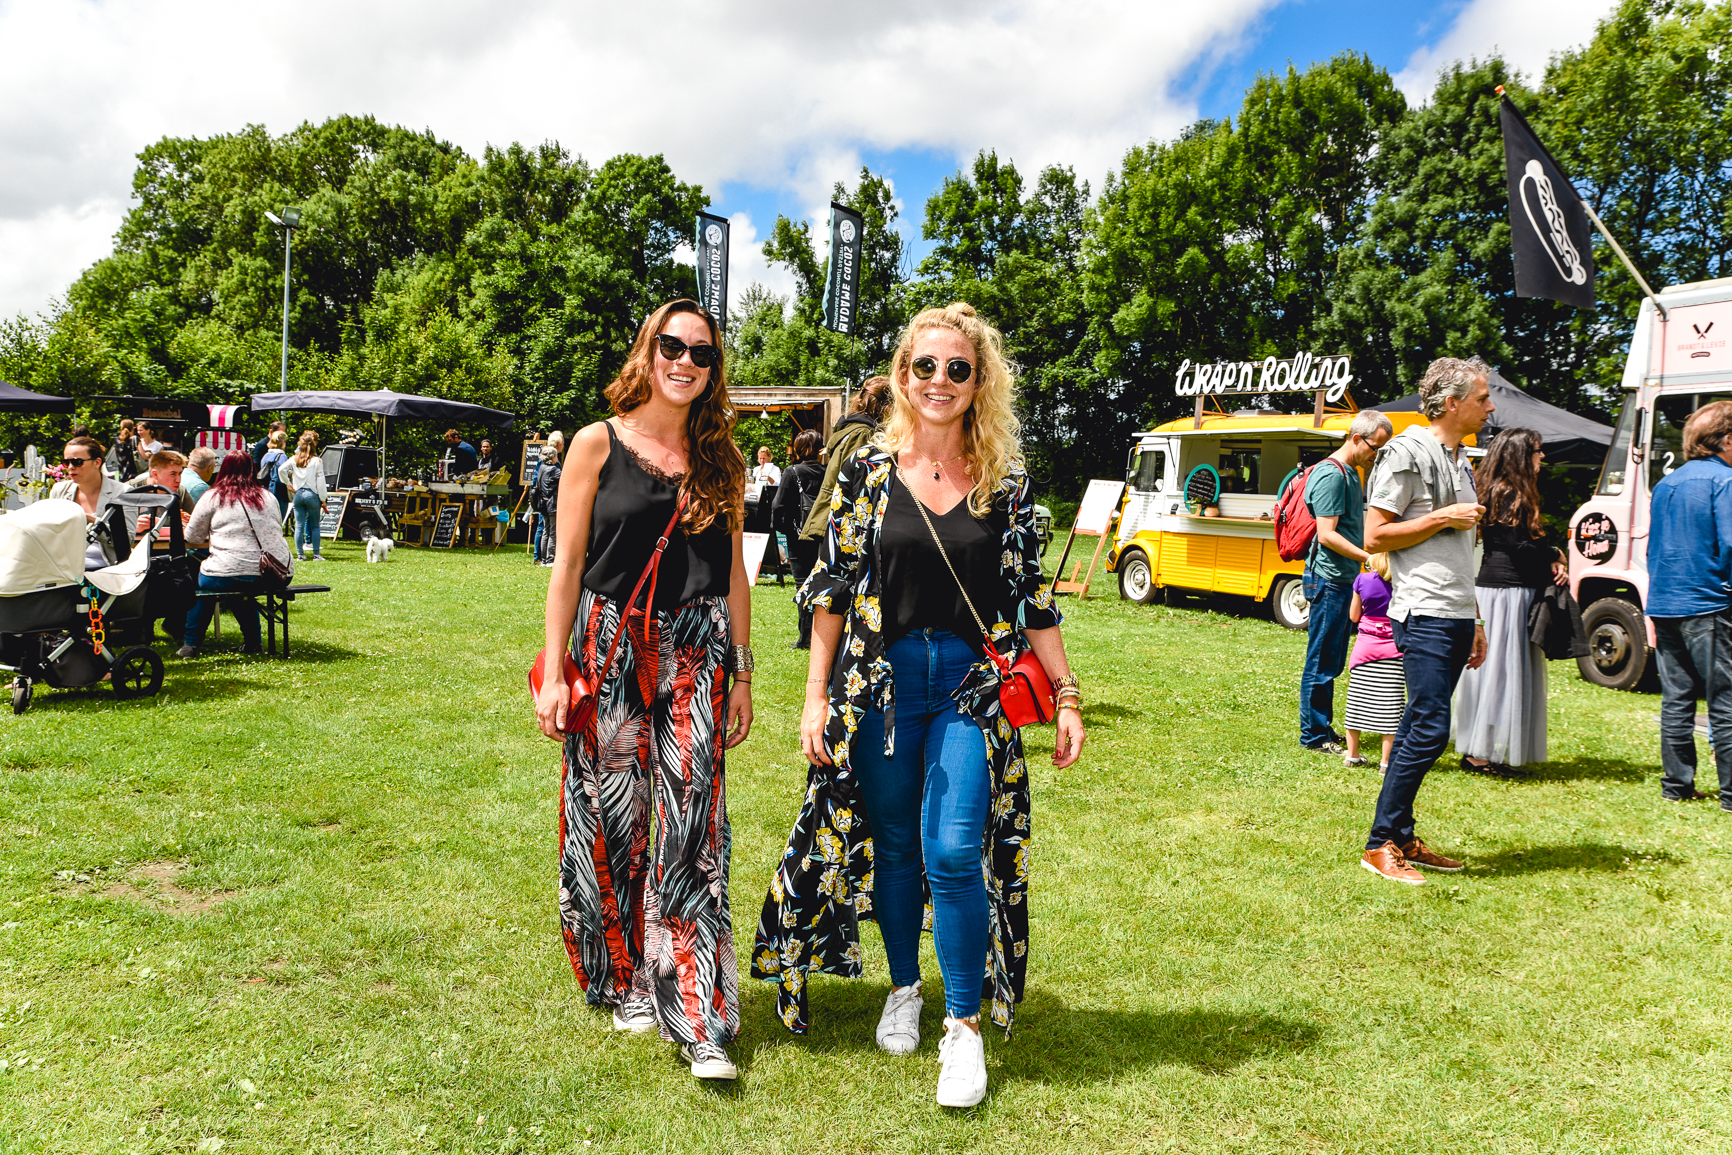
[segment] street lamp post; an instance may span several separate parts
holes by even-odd
[[[285,252],[282,321],[281,362],[281,389],[287,392],[288,350],[290,299],[290,278],[292,239],[293,233],[301,224],[301,212],[298,207],[288,206],[283,209],[280,217],[274,213],[267,211],[265,215],[273,223],[283,227],[285,239]]]

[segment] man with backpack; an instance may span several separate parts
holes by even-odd
[[[1363,547],[1365,498],[1359,470],[1370,468],[1394,430],[1388,416],[1367,409],[1355,417],[1339,449],[1298,476],[1291,484],[1302,487],[1303,505],[1315,522],[1302,582],[1309,605],[1307,650],[1300,685],[1300,744],[1308,749],[1333,755],[1345,754],[1344,738],[1333,729],[1333,687],[1347,660],[1353,582],[1370,556]]]

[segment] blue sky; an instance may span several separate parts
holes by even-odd
[[[1301,70],[1346,51],[1361,52],[1405,81],[1411,99],[1422,96],[1435,57],[1450,58],[1504,47],[1457,27],[1472,6],[1468,0],[1418,0],[1408,3],[1368,0],[1281,0],[1244,23],[1230,42],[1202,52],[1168,81],[1167,92],[1177,105],[1190,110],[1190,117],[1237,118],[1245,91],[1260,73],[1283,73],[1289,64]],[[858,158],[875,172],[890,177],[903,207],[901,226],[912,266],[932,247],[919,236],[925,202],[946,177],[956,174],[973,155],[929,148],[861,149]],[[761,241],[779,214],[811,221],[815,238],[824,230],[823,205],[783,182],[757,184],[737,179],[712,188],[713,212],[748,214]],[[1521,54],[1533,69],[1551,52],[1578,42],[1567,33],[1585,26],[1580,17],[1557,28],[1558,41]],[[995,148],[1017,162],[1030,184],[1036,170],[996,141],[981,140],[978,148]],[[1103,172],[1091,172],[1078,163],[1078,173],[1097,188]],[[1120,151],[1136,143],[1155,133],[1123,140]],[[1449,45],[1452,31],[1464,33]]]

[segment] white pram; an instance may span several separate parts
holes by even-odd
[[[109,630],[140,616],[150,558],[148,549],[131,550],[127,511],[112,505],[97,532],[120,546],[124,560],[100,569],[84,570],[91,533],[82,508],[72,500],[45,499],[0,517],[0,669],[16,674],[11,687],[14,713],[22,713],[30,704],[33,685],[40,680],[57,689],[90,686],[108,677],[118,698],[154,696],[163,681],[163,661],[149,646],[110,647]],[[167,504],[168,500],[142,494],[127,504]]]

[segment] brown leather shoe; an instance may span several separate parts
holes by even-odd
[[[1424,877],[1408,865],[1403,853],[1392,841],[1386,841],[1381,847],[1365,851],[1360,862],[1364,868],[1389,880],[1411,885],[1424,885]]]
[[[1436,870],[1442,872],[1457,872],[1463,870],[1463,863],[1438,854],[1427,847],[1422,840],[1416,838],[1402,849],[1402,855],[1408,862],[1428,870]]]

